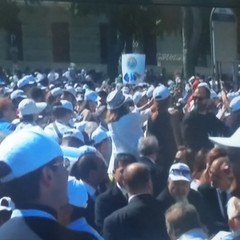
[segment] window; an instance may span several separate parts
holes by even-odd
[[[70,53],[69,34],[69,24],[64,22],[60,22],[62,23],[53,23],[52,26],[52,47],[53,61],[56,62],[70,62]]]
[[[99,27],[100,29],[100,50],[101,64],[106,64],[108,59],[108,35],[109,27],[107,23],[101,23]]]

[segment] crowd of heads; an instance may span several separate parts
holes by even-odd
[[[240,123],[237,119],[240,114],[240,92],[226,87],[223,82],[202,79],[195,75],[186,82],[179,78],[163,83],[127,85],[120,83],[111,84],[106,82],[95,81],[96,75],[77,70],[75,65],[71,65],[65,73],[61,74],[55,71],[11,76],[11,84],[2,87],[0,102],[0,173],[1,188],[0,211],[0,225],[8,220],[14,208],[23,208],[28,204],[42,204],[52,208],[58,213],[58,221],[62,224],[67,225],[79,217],[81,208],[89,209],[89,197],[95,198],[99,192],[105,193],[114,183],[130,198],[142,194],[159,195],[165,188],[174,203],[165,212],[166,229],[171,239],[178,239],[185,233],[193,229],[203,229],[210,234],[215,234],[222,228],[215,228],[203,221],[201,214],[190,200],[191,191],[196,191],[206,185],[220,193],[227,192],[229,202],[221,206],[222,211],[226,207],[229,229],[235,232],[240,230],[240,217],[239,209],[240,199],[239,162],[238,155],[240,146],[239,141],[240,135],[239,131]],[[199,191],[204,203],[208,206],[207,197]],[[164,189],[156,189],[159,181],[164,185]],[[160,127],[166,131],[162,135],[158,133]],[[144,164],[146,159],[154,166]],[[89,220],[91,227],[97,226]],[[155,171],[159,167],[160,175]],[[214,126],[210,122],[217,122]]]

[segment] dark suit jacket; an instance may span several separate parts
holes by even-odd
[[[55,221],[50,219],[38,217],[28,217],[24,218],[20,217],[16,217],[11,219],[4,224],[0,228],[0,239],[5,240],[82,240],[92,240],[96,238],[87,233],[82,233],[69,230],[61,225]]]
[[[164,226],[164,215],[163,210],[161,206],[158,201],[153,198],[150,194],[144,194],[136,196],[132,199],[128,205],[116,211],[106,218],[104,222],[103,235],[105,240],[154,240],[165,239],[166,233]]]
[[[105,192],[101,194],[96,198],[95,203],[95,222],[98,228],[100,228],[101,231],[103,227],[103,225],[104,219],[112,213],[117,210],[127,205],[127,203],[128,203],[126,198],[122,193],[120,189],[115,185],[112,188]]]
[[[167,181],[166,182],[166,178],[164,175],[163,169],[161,169],[161,168],[158,164],[154,163],[148,158],[144,156],[141,156],[139,159],[140,162],[146,165],[149,169],[150,170],[153,187],[153,195],[156,196],[163,190],[166,185]]]
[[[194,190],[190,189],[190,191],[188,195],[188,199],[189,203],[193,205],[197,210],[200,216],[202,223],[209,227],[210,222],[209,221],[208,211],[206,209],[206,205],[205,207],[203,199],[201,195],[201,194]],[[162,192],[162,193],[158,195],[157,200],[161,202],[160,203],[162,206],[165,212],[168,208],[176,203],[175,199],[171,196],[167,187]]]
[[[203,148],[210,149],[213,147],[213,143],[208,139],[208,136],[223,136],[227,137],[227,136],[231,135],[230,129],[212,113],[202,114],[201,114],[195,110],[193,110],[185,115],[182,122],[183,132],[184,141],[185,145],[193,150],[198,151]]]
[[[85,215],[87,222],[94,228],[96,228],[97,227],[95,223],[95,201],[88,193],[87,209],[86,207]],[[97,230],[99,230],[98,228]]]
[[[218,199],[217,192],[216,188],[212,187],[208,184],[204,184],[199,187],[198,190],[201,194],[205,203],[205,204],[210,211],[209,217],[211,217],[212,226],[211,227],[211,233],[217,233],[217,232],[222,230],[229,231],[227,219],[223,217],[221,212]]]

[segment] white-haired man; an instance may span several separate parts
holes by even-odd
[[[222,239],[227,240],[236,240],[240,239],[240,199],[236,197],[231,197],[228,202],[227,207],[228,222],[231,232],[221,231],[211,239],[214,240]]]

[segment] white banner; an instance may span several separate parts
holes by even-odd
[[[125,54],[123,55],[122,56],[122,71],[123,83],[126,84],[135,84],[143,81],[143,78],[145,70],[145,55],[143,54]]]

